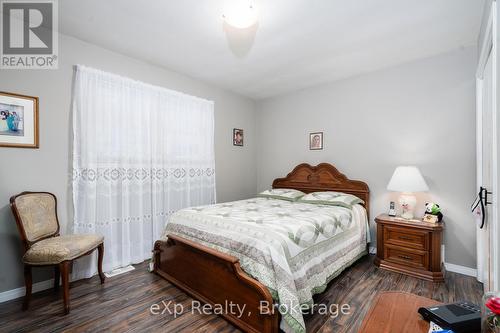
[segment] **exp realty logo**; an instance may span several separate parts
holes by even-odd
[[[57,0],[40,0],[24,1],[2,0],[0,2],[1,20],[1,39],[0,68],[5,69],[57,69],[58,65],[58,31]]]

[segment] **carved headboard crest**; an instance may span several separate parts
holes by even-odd
[[[340,172],[332,165],[328,163],[322,163],[316,166],[312,166],[306,163],[297,166],[284,178],[280,178],[273,180],[272,188],[290,188],[299,190],[306,193],[322,191],[334,191],[347,193],[358,196],[365,202],[365,208],[369,213],[369,187],[365,182],[357,180],[350,180],[345,175]]]

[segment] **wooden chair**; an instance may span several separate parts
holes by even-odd
[[[32,267],[55,266],[54,290],[59,288],[59,278],[62,277],[64,305],[64,313],[68,314],[70,309],[69,300],[69,273],[73,260],[92,253],[96,248],[98,252],[98,270],[101,283],[104,284],[105,277],[102,271],[102,263],[104,252],[103,236],[89,234],[85,235],[59,235],[60,228],[57,213],[57,200],[54,194],[46,192],[23,192],[10,198],[10,203],[25,250],[23,258],[26,294],[22,310],[28,309],[32,290]]]

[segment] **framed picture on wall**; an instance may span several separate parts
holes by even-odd
[[[38,97],[28,96],[4,92],[0,92],[0,147],[31,148],[39,148],[38,117]]]
[[[313,132],[315,133],[310,133],[309,140],[309,144],[310,150],[322,150],[323,148],[323,132]]]
[[[236,146],[243,146],[244,144],[244,136],[243,129],[238,129],[234,128],[233,131],[233,145]]]

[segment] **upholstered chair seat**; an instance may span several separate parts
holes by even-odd
[[[49,266],[54,266],[54,288],[58,290],[60,278],[62,278],[64,309],[65,314],[70,312],[69,277],[72,264],[74,260],[86,255],[90,255],[96,249],[98,253],[97,263],[99,277],[102,285],[106,279],[102,270],[102,264],[104,253],[104,236],[91,234],[79,235],[59,235],[60,227],[57,214],[57,200],[54,194],[46,192],[23,192],[10,198],[10,203],[23,244],[25,252],[23,258],[26,294],[22,309],[28,309],[32,288],[32,267]]]
[[[86,234],[84,235],[66,235],[49,238],[39,241],[32,246],[25,254],[23,258],[24,263],[32,265],[55,265],[67,260],[73,260],[95,249],[98,245],[103,243],[105,237],[98,235]]]

